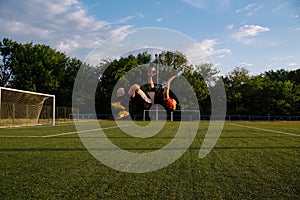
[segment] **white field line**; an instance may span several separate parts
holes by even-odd
[[[40,129],[43,128],[48,128],[52,126],[46,125],[33,125],[35,126],[29,125],[25,125],[23,126],[0,126],[0,129],[21,129],[36,128]],[[67,123],[65,124],[56,124],[55,127],[66,126],[74,125],[75,124]]]
[[[57,134],[50,135],[38,136],[18,136],[4,135],[0,135],[0,138],[47,138],[60,136],[64,135],[68,135],[80,133],[91,132],[102,130],[118,128],[122,126],[110,126],[112,127],[110,127],[102,128],[86,130],[82,131],[76,131],[68,132]],[[123,125],[123,126],[127,126],[128,125]]]
[[[241,127],[254,129],[268,132],[272,132],[282,134],[294,136],[298,136],[299,137],[300,135],[299,134],[295,134],[281,131],[274,130],[261,128],[250,126],[237,124],[235,123],[229,123],[236,126],[240,126]]]

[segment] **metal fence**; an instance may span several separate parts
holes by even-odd
[[[71,116],[75,113],[78,113],[79,111],[79,109],[78,108],[64,107],[56,107],[56,122],[65,122],[74,120],[69,116]]]
[[[122,120],[146,120],[159,121],[163,120],[178,121],[202,121],[200,120],[207,121],[211,120],[240,121],[300,121],[300,116],[261,116],[239,115],[213,115],[215,116],[209,115],[199,115],[198,111],[193,112],[191,111],[185,112],[181,112],[167,113],[164,111],[156,112],[154,111],[149,113],[149,118],[147,118],[145,114],[131,114],[127,117]],[[115,120],[114,116],[111,114],[89,114],[69,113],[63,110],[63,116],[65,116],[66,120],[73,120],[71,119],[80,120],[93,120],[98,119]]]

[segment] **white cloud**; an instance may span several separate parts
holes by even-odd
[[[252,3],[253,4],[248,4],[243,8],[239,9],[235,11],[236,14],[241,13],[245,13],[249,16],[252,16],[253,15],[264,7],[263,5],[259,5]]]
[[[201,0],[183,0],[183,2],[184,2],[191,5],[192,6],[200,8],[203,8],[205,5],[205,1]]]
[[[294,63],[288,63],[288,66],[291,67],[295,67],[300,66],[300,64]]]
[[[228,31],[229,30],[233,30],[234,28],[234,26],[235,25],[231,24],[227,26]]]
[[[300,17],[299,16],[298,14],[292,14],[291,17],[292,18],[296,19]]]
[[[126,22],[132,18],[132,16],[126,17],[115,22],[110,22],[103,20],[98,20],[91,16],[82,4],[76,0],[71,0],[59,1],[61,0],[45,1],[36,0],[24,1],[12,0],[1,3],[0,14],[0,30],[1,36],[10,38],[19,42],[26,42],[43,43],[64,52],[69,56],[83,58],[86,56],[87,51],[92,49],[103,40],[116,34],[120,35],[124,32],[123,37],[126,37],[126,31],[130,29],[132,26],[126,26],[121,24]]]
[[[164,19],[161,18],[159,18],[155,20],[157,21],[155,22],[160,22]]]
[[[194,64],[205,63],[210,62],[214,62],[212,59],[212,57],[216,56],[217,57],[220,59],[221,58],[223,58],[228,55],[231,55],[231,53],[230,49],[219,49],[215,47],[219,44],[216,39],[206,39],[198,43],[183,50],[183,52],[187,57],[190,62]]]
[[[224,10],[226,10],[230,5],[230,0],[208,0],[210,1],[204,0],[182,0],[183,2],[188,4],[194,7],[208,10],[212,12],[218,12]]]
[[[20,37],[20,36],[27,35],[34,33],[34,35],[41,39],[45,39],[45,38],[49,37],[50,34],[53,33],[53,32],[47,29],[43,28],[36,27],[29,24],[23,21],[11,20],[13,21],[4,21],[0,20],[3,29],[5,29],[8,33],[13,34]]]
[[[237,66],[244,67],[248,67],[253,66],[253,64],[245,62],[241,62],[237,63]]]
[[[288,60],[294,57],[295,56],[286,56],[284,57],[272,57],[271,60],[277,61]]]
[[[217,57],[222,58],[223,58],[227,55],[231,55],[232,53],[230,49],[217,49],[216,51],[215,49],[213,55],[220,55]]]
[[[248,13],[248,17],[249,16],[253,15],[264,7],[265,6],[261,5],[256,7],[252,10],[252,11]]]
[[[260,33],[267,32],[271,30],[267,27],[265,27],[257,25],[245,25],[237,29],[231,31],[233,31],[231,35],[234,39],[236,39],[241,42],[248,44],[252,43],[250,38],[256,36]]]
[[[207,52],[213,52],[214,48],[214,47],[217,43],[217,40],[213,39],[207,39],[203,40],[200,44],[200,46]]]
[[[123,26],[116,28],[114,28],[114,29],[110,31],[114,39],[113,40],[114,43],[117,43],[123,40],[129,35],[133,33],[135,31],[128,31],[128,30],[133,27],[130,25],[126,25],[128,26]]]
[[[188,46],[184,49],[181,49],[182,52],[185,56],[186,54],[187,59],[191,64],[196,65],[200,65],[204,63],[212,63],[212,61],[208,53],[204,50],[203,46],[200,45],[202,44],[194,44],[190,46]]]
[[[206,53],[210,56],[219,55],[219,58],[222,58],[226,56],[227,55],[231,55],[231,50],[229,49],[215,49],[215,48],[218,44],[217,40],[213,39],[207,39],[203,40],[200,44],[200,45]]]
[[[243,10],[239,9],[235,11],[236,14],[241,12]]]
[[[284,3],[282,3],[278,5],[275,5],[277,6],[273,8],[272,11],[272,12],[276,12],[274,13],[279,12],[282,10],[286,7],[286,2]]]
[[[283,67],[288,67],[286,68],[293,70],[291,69],[296,69],[300,67],[299,60],[298,58],[297,60],[297,56],[289,55],[285,56],[279,57],[271,57],[270,60],[271,60],[270,67],[275,68],[281,69]]]
[[[135,17],[133,16],[130,16],[120,19],[116,22],[113,23],[117,24],[121,24],[126,22]]]
[[[244,10],[251,10],[254,6],[255,8],[256,4],[250,4],[246,5],[246,6]]]
[[[136,12],[136,16],[142,18],[144,18],[144,15],[140,12]]]

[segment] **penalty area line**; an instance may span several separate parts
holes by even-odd
[[[286,132],[274,130],[262,128],[254,127],[252,126],[242,125],[234,123],[230,123],[230,124],[241,127],[253,129],[264,131],[269,132],[277,133],[287,135],[295,136],[299,137],[300,135]]]
[[[0,138],[48,138],[61,136],[66,135],[70,135],[79,133],[92,132],[102,130],[112,129],[121,127],[125,126],[129,126],[127,125],[123,125],[121,126],[114,126],[102,128],[94,129],[79,131],[66,132],[58,134],[49,135],[39,136],[34,135],[32,136],[19,136],[21,135],[17,136],[5,135],[0,135]]]

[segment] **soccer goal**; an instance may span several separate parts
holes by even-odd
[[[0,126],[15,126],[36,125],[41,124],[46,125],[46,124],[55,126],[55,95],[52,95],[40,93],[26,91],[14,89],[2,87],[0,87]]]

